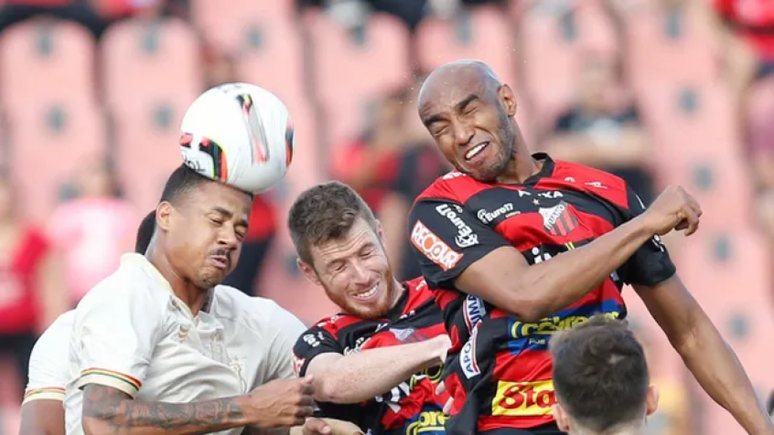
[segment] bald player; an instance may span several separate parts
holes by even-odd
[[[737,358],[676,274],[676,269],[659,237],[673,230],[684,230],[687,236],[697,231],[702,211],[697,202],[680,187],[670,186],[647,209],[625,181],[608,173],[569,162],[555,161],[545,154],[530,154],[515,119],[517,104],[513,91],[483,62],[464,60],[445,65],[434,71],[423,84],[418,101],[419,116],[445,157],[457,169],[436,180],[416,201],[410,213],[410,241],[418,254],[424,278],[435,291],[453,346],[446,362],[445,385],[455,399],[446,431],[453,433],[559,434],[551,409],[555,401],[548,344],[552,334],[599,314],[616,320],[627,317],[621,290],[626,283],[632,286],[706,392],[733,415],[750,434],[774,434],[774,428]]]

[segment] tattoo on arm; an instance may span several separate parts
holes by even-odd
[[[233,397],[192,403],[183,403],[145,402],[132,400],[130,396],[116,389],[99,385],[91,384],[84,387],[83,416],[103,421],[111,428],[113,433],[126,433],[126,429],[152,427],[166,430],[179,429],[188,429],[193,433],[204,433],[244,425],[242,408]]]

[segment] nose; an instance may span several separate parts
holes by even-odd
[[[461,119],[455,119],[452,123],[453,132],[456,144],[459,146],[465,146],[469,144],[473,138],[475,134],[475,129],[471,123],[465,120]]]
[[[370,275],[367,269],[364,264],[359,261],[354,261],[351,268],[352,272],[352,282],[356,284],[368,284]]]
[[[230,250],[234,250],[238,247],[239,241],[235,230],[233,226],[227,225],[223,225],[219,233],[218,242],[219,245],[226,248]]]

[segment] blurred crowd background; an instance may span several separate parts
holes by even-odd
[[[59,314],[72,307],[90,287],[114,270],[121,253],[132,249],[138,222],[155,206],[166,178],[179,163],[178,130],[184,109],[203,89],[227,81],[248,81],[272,90],[288,104],[296,127],[296,155],[284,184],[256,200],[242,260],[228,282],[254,294],[274,298],[308,324],[335,310],[322,293],[299,275],[284,220],[293,196],[317,181],[335,178],[354,186],[377,212],[385,227],[390,255],[400,277],[410,278],[420,274],[406,246],[406,213],[414,197],[447,168],[416,116],[415,96],[424,74],[443,63],[461,58],[476,58],[488,62],[519,96],[518,119],[532,150],[612,171],[626,179],[649,202],[666,184],[679,183],[699,198],[705,211],[700,232],[687,240],[679,235],[666,238],[681,276],[741,358],[762,398],[774,388],[774,324],[772,317],[774,222],[774,1],[768,0],[69,0],[0,0],[0,307],[0,433],[16,433],[26,361],[36,338]],[[661,407],[649,425],[649,434],[740,434],[741,430],[696,385],[632,291],[626,291],[633,326],[646,345],[653,378],[661,390]]]

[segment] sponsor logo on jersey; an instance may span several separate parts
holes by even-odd
[[[463,257],[462,253],[457,252],[447,245],[443,240],[430,230],[418,219],[412,230],[411,237],[412,244],[426,257],[435,263],[445,271],[452,269],[459,261]]]
[[[468,329],[468,331],[472,331],[475,326],[481,321],[486,314],[486,308],[483,300],[475,296],[468,295],[464,302],[464,319]]]
[[[552,380],[543,380],[545,381],[527,382],[520,382],[498,381],[496,394],[492,402],[492,416],[539,416],[551,414],[551,408],[556,402]]]
[[[549,208],[541,208],[537,211],[542,215],[545,230],[550,234],[556,236],[568,236],[578,225],[578,221],[574,214],[571,211],[567,202],[562,201],[558,204]]]
[[[481,372],[477,362],[476,353],[476,343],[478,331],[478,324],[472,330],[470,337],[462,349],[459,356],[460,362],[463,372],[467,379],[470,379],[480,374]]]
[[[520,211],[514,211],[514,207],[512,203],[507,203],[494,210],[490,212],[485,209],[479,209],[477,212],[477,217],[482,223],[487,224],[491,223],[497,219],[502,216],[506,219],[516,215],[520,214]]]
[[[343,354],[346,356],[347,355],[359,352],[362,347],[370,340],[370,337],[366,338],[367,337],[361,337],[356,340],[354,347],[348,347],[350,346],[345,347]]]
[[[619,319],[623,317],[617,302],[613,301],[605,301],[602,307],[597,306],[587,307],[579,307],[575,309],[570,309],[553,316],[547,317],[537,322],[531,323],[522,322],[513,318],[509,319],[509,337],[508,348],[513,354],[518,354],[527,349],[534,350],[546,350],[551,336],[560,331],[567,330],[576,325],[587,322],[593,315],[602,315],[611,319]]]
[[[445,423],[448,417],[439,410],[423,410],[416,416],[407,422],[405,429],[405,435],[425,435],[436,434],[440,435],[445,433]]]
[[[397,340],[401,342],[405,342],[416,332],[416,328],[405,328],[407,329],[390,328],[389,331],[394,335]]]
[[[436,211],[442,216],[446,217],[458,230],[457,234],[455,238],[455,243],[461,248],[467,248],[478,244],[478,238],[471,228],[461,217],[463,210],[459,205],[442,204],[436,207]]]

